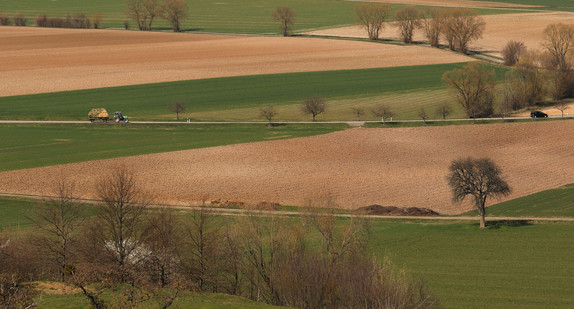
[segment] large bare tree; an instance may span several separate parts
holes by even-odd
[[[181,21],[189,16],[189,9],[186,0],[166,0],[162,5],[161,14],[162,18],[163,18],[169,22],[174,32],[180,32],[181,30],[180,25]]]
[[[560,100],[574,95],[574,71],[572,61],[568,56],[570,50],[574,44],[574,25],[569,25],[558,23],[548,25],[544,31],[545,40],[543,45],[549,56],[546,57],[545,65],[550,85],[550,93],[555,100]]]
[[[485,22],[483,18],[477,15],[476,10],[465,8],[458,8],[447,11],[448,13],[447,17],[443,26],[443,30],[450,49],[455,50],[455,49],[462,53],[467,53],[470,42],[477,39],[481,38],[485,28]]]
[[[28,218],[43,232],[33,236],[33,241],[41,251],[43,256],[49,259],[49,262],[53,263],[59,268],[59,279],[65,282],[68,267],[72,266],[75,253],[73,246],[77,238],[76,234],[82,215],[82,207],[79,202],[74,197],[74,184],[61,177],[56,184],[55,190],[56,196],[48,199],[37,206],[32,214]]]
[[[485,65],[475,62],[471,62],[459,69],[455,69],[445,72],[442,79],[448,84],[457,100],[464,108],[468,116],[474,120],[478,117],[486,117],[492,115],[492,108],[494,97],[495,84],[494,79],[494,71],[488,69]]]
[[[306,115],[311,114],[313,118],[312,117],[312,121],[315,121],[317,115],[324,113],[327,107],[327,103],[325,99],[319,96],[312,96],[304,99],[302,104],[301,106],[301,110],[305,116]]]
[[[97,186],[98,197],[101,201],[97,206],[97,211],[96,215],[99,226],[97,238],[102,243],[112,262],[110,267],[116,274],[118,281],[124,283],[132,279],[134,274],[133,270],[145,260],[147,250],[143,245],[146,234],[144,227],[144,216],[145,208],[151,201],[151,197],[144,192],[137,183],[133,173],[128,170],[126,166],[121,165],[113,168],[113,173],[99,182]]]
[[[395,17],[399,30],[399,34],[401,38],[404,43],[412,43],[412,39],[413,35],[415,29],[421,27],[422,23],[421,21],[425,15],[419,9],[413,6],[407,6],[395,12]]]
[[[273,12],[272,16],[273,20],[280,23],[280,29],[283,36],[288,36],[294,24],[296,15],[295,11],[289,7],[279,7]]]
[[[387,19],[391,10],[391,6],[387,4],[369,3],[365,3],[357,6],[354,9],[358,24],[366,30],[368,35],[369,39],[373,40],[377,40],[379,37],[379,32],[384,28],[384,23]]]
[[[439,47],[440,38],[445,20],[446,16],[444,9],[432,8],[428,10],[426,18],[422,20],[422,27],[424,31],[426,37],[429,41],[429,44],[434,47]]]
[[[127,16],[135,21],[138,25],[138,30],[145,30],[150,31],[152,27],[153,22],[156,17],[161,15],[162,6],[158,0],[126,0],[127,12],[126,11]]]
[[[503,179],[501,169],[494,162],[487,158],[475,159],[469,157],[455,160],[450,164],[449,171],[448,181],[453,193],[453,200],[456,202],[464,200],[468,196],[474,197],[474,204],[480,216],[480,228],[485,228],[485,210],[486,202],[489,197],[499,197],[511,194],[511,189],[507,182]]]

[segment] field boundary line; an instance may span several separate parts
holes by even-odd
[[[254,210],[244,209],[222,208],[205,206],[203,209],[216,214],[228,216],[241,216],[252,215],[264,217],[275,216],[300,216],[305,214],[304,210],[299,212],[293,211],[267,210]],[[399,219],[412,220],[426,220],[461,221],[471,221],[478,220],[480,216],[399,216],[377,215],[351,214],[318,214],[321,215],[331,215],[335,217],[346,218],[356,217],[378,219],[386,219],[395,220]],[[536,221],[559,222],[574,222],[574,217],[510,217],[506,216],[500,217],[491,217],[487,216],[485,221]],[[164,208],[189,211],[201,209],[201,206],[194,206],[190,205],[186,206],[180,205],[158,204],[151,204],[146,207],[163,209]],[[26,198],[36,200],[43,200],[55,197],[51,196],[34,195],[20,194],[0,193],[0,197]],[[76,199],[76,201],[89,204],[96,204],[102,202],[98,200],[86,199]]]

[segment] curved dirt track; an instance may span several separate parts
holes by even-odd
[[[450,201],[450,192],[445,179],[450,161],[465,156],[490,157],[501,166],[514,192],[509,198],[514,198],[574,182],[574,140],[570,135],[574,130],[574,121],[550,121],[529,123],[386,129],[369,129],[359,128],[313,137],[235,145],[72,164],[0,173],[0,193],[50,195],[52,184],[61,172],[76,183],[78,191],[85,198],[95,198],[94,188],[99,179],[106,177],[120,164],[133,172],[146,189],[156,194],[158,203],[182,204],[218,199],[248,202],[271,201],[287,205],[305,205],[308,198],[319,195],[332,194],[343,208],[355,208],[375,203],[385,205],[427,207],[442,213],[452,214],[471,209],[470,205],[453,205]]]
[[[6,96],[160,82],[231,76],[279,73],[371,68],[460,62],[469,61],[470,58],[452,53],[415,46],[406,47],[365,42],[293,37],[274,37],[145,32],[117,30],[96,30],[56,29],[29,27],[0,27],[0,96]]]

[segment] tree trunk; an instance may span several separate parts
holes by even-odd
[[[483,229],[486,227],[485,222],[485,214],[483,214],[485,213],[481,214],[480,221],[480,228]]]

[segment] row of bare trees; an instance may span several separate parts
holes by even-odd
[[[26,26],[28,21],[26,17],[23,14],[19,13],[14,14],[11,20],[9,15],[5,13],[0,13],[0,26],[9,26],[13,24],[16,26]]]
[[[95,308],[132,307],[150,300],[169,306],[180,290],[226,293],[278,305],[308,308],[368,307],[373,308],[401,307],[408,308],[429,308],[437,305],[421,281],[414,280],[387,263],[380,263],[369,254],[367,248],[369,225],[365,218],[357,216],[341,222],[333,214],[334,200],[328,196],[309,202],[308,210],[299,218],[271,216],[249,211],[246,216],[228,217],[217,215],[205,207],[179,213],[163,208],[150,208],[152,197],[147,194],[131,173],[120,167],[113,176],[100,182],[97,189],[101,201],[90,207],[81,204],[74,197],[74,186],[64,181],[59,182],[57,197],[42,203],[28,216],[38,229],[27,236],[3,238],[0,254],[0,283],[11,287],[12,304],[30,302],[33,295],[23,282],[35,280],[57,280],[75,284]],[[112,300],[102,298],[102,292],[111,288],[118,289],[119,284],[121,294]],[[0,300],[4,306],[8,300]],[[87,207],[94,215],[86,212]]]
[[[418,29],[422,29],[431,46],[439,47],[441,38],[445,39],[448,46],[451,50],[457,50],[462,53],[467,53],[469,44],[474,40],[481,38],[485,27],[485,22],[474,10],[466,8],[443,9],[437,8],[430,9],[425,12],[413,6],[408,6],[398,10],[395,14],[395,25],[397,26],[400,38],[405,43],[412,43],[414,31]],[[367,32],[369,39],[374,40],[378,40],[385,23],[390,17],[391,8],[389,4],[366,3],[355,7],[355,12],[358,22]]]
[[[145,30],[149,31],[152,29],[152,25],[156,18],[162,18],[169,22],[174,32],[178,32],[181,31],[181,22],[189,16],[189,9],[186,0],[166,0],[162,1],[158,0],[126,0],[127,12],[126,11],[127,16],[135,21],[139,30]]]

